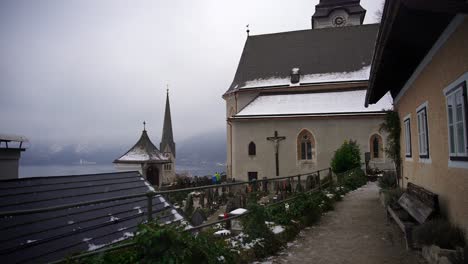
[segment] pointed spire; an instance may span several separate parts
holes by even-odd
[[[175,158],[176,154],[175,145],[173,138],[172,122],[171,117],[170,109],[169,96],[169,89],[167,88],[166,102],[164,120],[163,126],[162,139],[160,145],[160,150],[163,152],[167,151],[166,150],[167,145]]]

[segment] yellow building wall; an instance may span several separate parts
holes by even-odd
[[[438,194],[442,212],[446,214],[450,220],[463,227],[468,231],[468,169],[449,167],[449,154],[446,101],[443,89],[468,71],[468,19],[466,18],[454,32],[426,66],[414,82],[395,105],[401,119],[402,135],[401,140],[403,164],[403,179],[405,184],[412,182]],[[416,108],[427,101],[428,105],[427,112],[428,121],[430,162],[424,164],[419,158]],[[405,146],[404,119],[409,113],[411,117],[411,130],[412,160],[405,159]]]

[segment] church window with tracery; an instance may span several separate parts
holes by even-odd
[[[298,152],[298,159],[301,160],[312,160],[313,157],[314,139],[312,135],[309,131],[305,130],[299,134],[297,142]]]
[[[377,134],[373,134],[370,140],[371,157],[374,159],[382,158],[383,153],[382,146],[383,148],[382,140],[381,136]]]

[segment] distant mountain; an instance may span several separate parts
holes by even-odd
[[[177,164],[192,165],[208,163],[226,163],[226,134],[224,130],[220,130],[218,131],[214,131],[194,136],[177,144],[176,146],[177,150]]]
[[[95,162],[98,164],[109,164],[130,148],[134,142],[130,142],[126,145],[105,147],[101,147],[83,144],[67,145],[59,145],[36,144],[32,142],[31,147],[22,153],[20,161],[21,165],[70,165],[78,163],[82,160],[84,162]],[[205,164],[226,163],[226,137],[224,129],[217,131],[213,131],[195,136],[180,142],[176,142],[177,154],[177,165],[198,166]],[[158,146],[160,142],[153,142]]]

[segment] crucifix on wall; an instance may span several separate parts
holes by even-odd
[[[278,136],[278,132],[276,131],[275,130],[274,137],[267,137],[267,140],[272,141],[274,144],[275,157],[276,165],[276,176],[279,176],[279,142],[287,138],[283,136]]]

